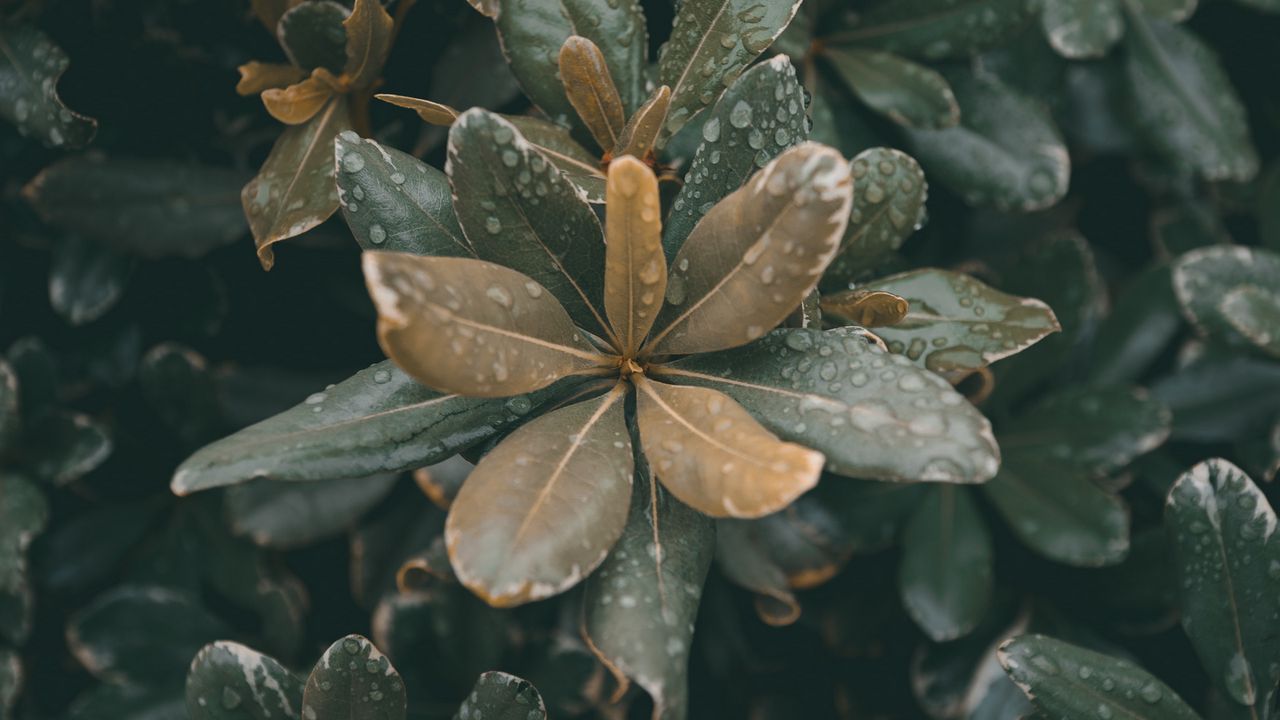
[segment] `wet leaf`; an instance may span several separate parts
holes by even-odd
[[[1242,285],[1233,289],[1223,297],[1219,310],[1235,330],[1272,356],[1280,357],[1280,295],[1253,285]]]
[[[256,95],[266,90],[274,88],[284,88],[304,80],[308,75],[306,71],[291,64],[252,61],[239,66],[240,79],[236,86],[236,92],[243,96]]]
[[[88,144],[96,134],[97,120],[73,112],[63,104],[56,90],[58,81],[70,62],[65,52],[41,31],[27,24],[12,24],[0,28],[0,117],[15,124],[23,136],[36,138],[48,147],[74,149]]]
[[[905,319],[909,307],[906,299],[885,291],[860,289],[845,291],[821,298],[821,309],[824,314],[838,320],[865,328],[871,328],[891,326]]]
[[[1163,21],[1144,18],[1136,12],[1130,12],[1129,27],[1126,37],[1126,69],[1137,122],[1146,132],[1148,139],[1173,162],[1189,167],[1210,180],[1249,180],[1258,172],[1259,160],[1251,141],[1244,107],[1214,52],[1188,31]]]
[[[625,156],[612,162],[609,171],[606,229],[605,307],[610,323],[620,343],[618,350],[626,357],[632,357],[646,337],[660,308],[666,287],[667,271],[661,239],[660,201],[657,181],[652,171],[640,160]]]
[[[1178,23],[1185,21],[1194,13],[1198,6],[1199,0],[1136,0],[1133,5],[1143,13],[1151,17]],[[1247,4],[1250,0],[1236,0]],[[1260,0],[1264,3],[1268,0]]]
[[[702,126],[701,138],[685,176],[685,181],[664,224],[664,245],[668,259],[673,257],[699,222],[716,203],[744,185],[753,174],[779,154],[807,138],[803,92],[794,68],[786,56],[776,56],[749,69],[728,88],[711,111]]]
[[[1073,717],[1123,718],[1127,720],[1196,720],[1200,717],[1167,685],[1131,662],[1092,651],[1046,636],[1024,635],[1005,641],[999,649],[999,659],[1008,674],[1041,711],[1054,716]]]
[[[130,259],[119,255],[94,242],[71,236],[57,242],[49,277],[49,299],[54,310],[73,326],[83,325],[98,319],[114,307],[123,293],[133,266]]]
[[[297,125],[308,121],[324,108],[334,95],[334,89],[327,83],[313,76],[284,88],[270,88],[262,91],[262,100],[269,114],[286,125]]]
[[[527,116],[503,116],[543,157],[562,172],[567,180],[576,187],[580,195],[592,204],[603,204],[605,195],[605,175],[600,169],[600,158],[587,150],[573,138],[568,129],[537,117]]]
[[[5,610],[0,621],[0,637],[16,644],[24,641],[30,627],[30,585],[27,575],[27,550],[33,540],[44,528],[48,519],[48,506],[39,488],[25,477],[8,471],[0,472],[0,497],[4,498],[0,506],[0,610]]]
[[[1051,46],[1063,57],[1071,59],[1095,58],[1104,56],[1119,40],[1124,34],[1125,26],[1121,0],[1045,0],[1040,11],[1040,24]]]
[[[347,34],[344,24],[350,13],[345,6],[332,0],[312,0],[297,4],[282,15],[276,29],[278,39],[290,61],[296,66],[308,71],[321,67],[335,74],[342,72],[346,61]]]
[[[942,486],[931,490],[914,514],[904,530],[902,564],[899,571],[899,588],[905,608],[920,628],[935,642],[955,640],[973,630],[985,614],[991,601],[994,555],[990,533],[970,492],[964,488]]]
[[[776,331],[743,349],[687,358],[658,368],[654,376],[665,381],[705,386],[722,391],[746,407],[756,419],[784,439],[797,442],[825,454],[828,470],[855,477],[905,481],[982,482],[996,474],[1000,456],[987,420],[944,380],[915,366],[905,357],[882,352],[855,329],[829,330],[791,329]]]
[[[1075,386],[1047,396],[1019,418],[1008,431],[1001,433],[1000,440],[1007,458],[1023,456],[1047,460],[1078,468],[1095,477],[1101,477],[1119,470],[1136,458],[1160,446],[1170,434],[1171,415],[1167,407],[1140,388],[1102,388]]]
[[[345,50],[346,60],[342,71],[354,88],[370,88],[377,81],[391,49],[394,23],[392,17],[384,10],[381,0],[355,0],[351,13],[343,23],[346,37]]]
[[[186,707],[191,720],[272,720],[276,718],[299,718],[302,705],[304,681],[274,659],[235,642],[219,641],[203,647],[191,662],[186,681]]]
[[[475,257],[475,252],[459,226],[454,210],[448,178],[442,172],[410,155],[367,138],[362,140],[353,132],[343,132],[337,138],[335,144],[335,170],[339,200],[344,218],[360,246],[367,250],[384,250],[432,256]]]
[[[715,530],[710,520],[687,506],[661,488],[642,468],[636,477],[625,530],[603,565],[588,579],[583,604],[583,633],[591,648],[619,684],[618,698],[632,680],[654,699],[653,719],[680,720],[687,717],[688,663],[702,589],[715,549]]]
[[[927,59],[960,58],[976,54],[999,43],[1023,25],[1029,16],[1028,4],[1020,0],[897,0],[880,4],[860,15],[856,24],[848,30],[832,34],[827,40],[830,44],[867,46]]]
[[[1247,718],[1267,717],[1280,677],[1280,631],[1273,618],[1275,598],[1280,595],[1280,537],[1275,534],[1277,518],[1265,495],[1246,474],[1225,459],[1209,459],[1184,472],[1170,491],[1165,507],[1165,523],[1180,576],[1182,624],[1214,685],[1226,694],[1236,711],[1229,716]]]
[[[960,108],[946,79],[935,71],[889,52],[868,49],[829,47],[823,53],[853,93],[873,110],[884,115],[897,124],[912,128],[939,129],[955,126],[960,120]]]
[[[315,666],[306,682],[302,703],[302,718],[309,718],[353,720],[404,720],[406,711],[406,692],[400,676],[387,658],[365,638],[359,635],[349,635],[331,645]]]
[[[758,338],[783,321],[814,287],[835,252],[851,207],[852,185],[847,164],[833,149],[807,142],[781,154],[738,190],[721,201],[702,219],[675,256],[667,286],[666,301],[646,350],[659,354],[706,352],[739,346]]]
[[[625,527],[634,466],[631,444],[624,417],[624,387],[620,385],[604,396],[558,409],[522,426],[482,459],[463,486],[451,508],[444,534],[454,570],[462,583],[493,606],[508,607],[556,595],[574,586],[603,561]]]
[[[483,718],[487,720],[546,720],[548,716],[545,704],[537,689],[527,681],[504,672],[490,671],[480,675],[468,698],[464,700],[454,720],[466,720],[470,718]]]
[[[1173,286],[1184,315],[1203,334],[1238,344],[1254,344],[1265,346],[1270,337],[1260,342],[1262,335],[1277,336],[1279,328],[1253,324],[1247,305],[1244,312],[1229,312],[1228,297],[1232,291],[1243,287],[1274,288],[1280,273],[1280,254],[1265,249],[1221,245],[1196,249],[1178,258],[1173,267]],[[1235,327],[1237,323],[1242,323],[1245,329]]]
[[[610,150],[617,144],[626,122],[622,101],[615,86],[603,53],[591,40],[572,34],[559,49],[559,65],[561,78],[567,98],[602,150]]]
[[[338,96],[305,124],[289,127],[280,135],[259,172],[241,191],[242,205],[255,241],[260,262],[267,271],[274,265],[273,245],[282,240],[299,235],[319,225],[337,209],[338,203],[334,180],[333,143],[338,134],[351,128],[347,98]],[[324,3],[307,2],[298,9]]]
[[[490,263],[466,258],[425,257],[400,253],[368,252],[362,260],[369,291],[378,310],[378,336],[380,344],[397,365],[430,388],[477,397],[506,397],[541,389],[566,376],[593,371],[608,362],[575,328],[567,313],[543,286],[515,270]]]
[[[475,108],[463,114],[451,130],[446,171],[453,185],[454,208],[464,233],[481,259],[504,265],[529,276],[556,297],[579,326],[605,337],[608,325],[602,314],[602,285],[605,251],[602,231],[594,212],[560,170],[524,138],[518,129],[501,117]]]
[[[928,188],[924,173],[914,158],[900,151],[890,148],[871,148],[856,155],[850,164],[855,189],[853,206],[840,251],[827,272],[838,282],[847,282],[883,264],[925,220],[925,204]]]
[[[664,85],[657,88],[649,98],[627,122],[612,151],[614,157],[629,155],[643,159],[651,154],[668,112],[670,103],[670,88]]]
[[[226,508],[231,527],[236,534],[248,536],[259,546],[280,549],[290,549],[307,545],[323,538],[339,534],[355,525],[359,518],[387,495],[397,478],[393,473],[362,478],[342,479],[300,483],[259,479],[230,488],[226,496]]]
[[[876,332],[895,353],[902,354],[933,372],[964,374],[1021,351],[1060,329],[1053,311],[1043,302],[1030,298],[1021,298],[998,291],[967,275],[946,270],[926,268],[884,278],[862,287],[892,293],[908,300],[909,308],[904,318],[891,326],[878,328]]]
[[[957,72],[948,78],[961,107],[961,125],[943,130],[907,130],[911,149],[930,174],[959,194],[971,205],[992,205],[1000,210],[1030,211],[1043,209],[1057,203],[1067,192],[1070,174],[1070,160],[1064,143],[1050,115],[1033,101],[991,77]]]

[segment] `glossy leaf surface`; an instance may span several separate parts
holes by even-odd
[[[349,635],[330,646],[320,658],[306,682],[302,703],[302,717],[337,718],[344,720],[404,720],[406,712],[406,692],[399,674],[386,657],[367,639],[358,635]]]
[[[861,14],[856,24],[848,30],[834,34],[830,42],[874,47],[914,57],[929,59],[960,58],[975,54],[996,44],[1023,24],[1029,15],[1026,3],[1019,0],[900,0],[881,4],[869,11]]]
[[[483,718],[487,720],[547,720],[547,710],[541,695],[529,682],[504,672],[490,671],[480,675],[468,698],[464,700],[454,720],[463,720],[469,718]]]
[[[933,70],[888,52],[864,49],[831,47],[824,54],[854,94],[872,109],[900,125],[917,128],[940,129],[955,126],[960,120],[960,108],[948,83],[942,75]]]
[[[19,23],[0,28],[0,117],[14,124],[24,136],[34,137],[50,148],[77,148],[87,144],[95,137],[97,120],[73,112],[62,103],[56,88],[59,79],[70,63],[66,53],[42,32],[31,25]]]
[[[830,267],[829,275],[846,282],[883,264],[924,221],[928,187],[924,173],[915,159],[897,149],[876,147],[863,151],[852,159],[850,168],[855,186],[853,205],[840,252]]]
[[[280,717],[298,717],[302,707],[304,681],[274,659],[235,642],[219,641],[203,647],[192,661],[186,679],[186,704],[191,720],[267,720]]]
[[[649,332],[662,304],[667,282],[666,259],[662,251],[659,190],[656,177],[644,163],[631,157],[623,157],[611,163],[609,171],[606,228],[605,307],[611,326],[619,340],[619,350],[629,357],[637,351]]]
[[[934,642],[943,642],[956,639],[971,631],[983,617],[991,600],[994,554],[990,534],[970,490],[942,485],[928,494],[907,525],[903,537],[903,558],[899,573],[899,588],[907,612]]]

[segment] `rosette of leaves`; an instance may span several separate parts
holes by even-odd
[[[283,0],[279,2],[254,2],[255,15],[276,35],[289,63],[250,62],[239,67],[241,78],[235,89],[242,95],[259,94],[269,114],[287,126],[273,146],[258,174],[242,189],[241,198],[262,266],[269,271],[274,263],[273,244],[313,229],[333,214],[338,205],[333,182],[332,143],[339,132],[367,124],[368,95],[378,81],[394,37],[394,22],[378,0],[357,0],[351,9],[333,0]]]

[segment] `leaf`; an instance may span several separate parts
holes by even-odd
[[[643,159],[651,154],[669,110],[670,98],[670,88],[664,85],[656,89],[647,101],[634,114],[624,127],[612,151],[614,158],[629,155]]]
[[[454,570],[461,582],[492,606],[509,607],[559,594],[578,583],[603,561],[625,527],[633,469],[633,457],[624,417],[625,388],[621,385],[603,396],[555,410],[520,427],[480,461],[455,499],[446,524],[445,537]]]
[[[1171,436],[1174,440],[1196,442],[1232,442],[1272,419],[1280,408],[1280,365],[1234,353],[1210,351],[1169,375],[1164,376],[1152,385],[1152,395],[1168,406],[1175,416]]]
[[[23,671],[21,659],[17,652],[10,648],[0,646],[0,718],[7,720],[11,717],[11,712],[22,689],[23,679]]]
[[[537,689],[527,681],[504,672],[490,671],[480,675],[468,698],[464,700],[454,720],[467,720],[474,717],[489,720],[546,720],[548,716],[545,704]]]
[[[991,603],[994,553],[990,534],[978,508],[968,490],[941,485],[928,494],[907,525],[903,537],[903,557],[899,572],[899,588],[906,610],[920,628],[935,642],[946,642],[966,635],[977,626]]]
[[[0,620],[0,637],[17,645],[26,639],[30,626],[30,585],[27,575],[27,552],[31,542],[47,525],[49,510],[45,498],[37,486],[25,477],[8,471],[0,471],[0,496],[4,501],[0,505],[0,609],[5,610]]]
[[[846,31],[834,33],[826,39],[828,44],[866,46],[931,60],[967,57],[999,44],[1012,33],[1024,25],[1029,16],[1028,4],[1020,0],[897,0],[880,4],[859,15],[857,23]]]
[[[823,313],[864,328],[872,328],[892,326],[902,321],[906,317],[909,307],[907,300],[887,291],[858,289],[841,292],[820,299],[820,308]]]
[[[558,73],[557,58],[563,43],[572,35],[584,37],[602,49],[609,71],[628,113],[643,103],[648,40],[644,14],[635,0],[610,3],[597,0],[496,0],[498,12],[495,22],[504,53],[512,70],[526,94],[554,123],[566,124],[574,115]]]
[[[822,455],[796,444],[783,442],[753,419],[738,403],[721,392],[707,388],[679,387],[637,378],[637,418],[645,454],[663,485],[684,503],[711,517],[756,518],[782,509],[816,484],[822,468]]]
[[[307,545],[325,537],[337,535],[354,526],[358,519],[386,496],[398,477],[393,473],[360,478],[343,479],[304,483],[295,483],[260,479],[230,488],[226,496],[227,515],[234,533],[250,537],[259,546],[277,549],[291,549]]]
[[[269,114],[286,125],[296,125],[306,122],[316,115],[335,95],[334,89],[324,81],[312,76],[284,88],[270,88],[262,91],[261,98]]]
[[[1258,172],[1259,160],[1250,138],[1245,109],[1214,52],[1188,31],[1163,21],[1144,18],[1135,12],[1130,12],[1129,30],[1126,37],[1126,69],[1136,120],[1148,138],[1170,161],[1194,170],[1209,180],[1249,180]]]
[[[131,259],[116,254],[95,243],[72,235],[56,242],[49,280],[49,298],[53,309],[73,326],[85,325],[101,317],[114,307],[123,293],[133,266]]]
[[[991,205],[1002,211],[1016,210],[1026,212],[1046,208],[1058,202],[1067,192],[1071,167],[1067,149],[1050,115],[1033,101],[991,77],[965,73],[948,76],[962,111],[960,126],[941,130],[906,130],[913,152],[929,173],[958,194],[970,205]]]
[[[346,37],[345,50],[346,60],[342,70],[353,88],[367,88],[373,86],[378,79],[391,48],[394,36],[394,22],[379,0],[355,0],[351,13],[343,23]]]
[[[611,77],[603,53],[591,40],[572,34],[561,47],[559,54],[559,65],[561,78],[567,98],[601,149],[610,150],[617,144],[626,121],[621,99]]]
[[[459,226],[453,207],[450,185],[445,174],[410,155],[367,138],[362,139],[353,132],[343,132],[335,140],[335,170],[339,201],[346,221],[361,248],[368,250],[376,249],[430,256],[475,257],[475,252]]]
[[[898,541],[902,529],[932,487],[923,483],[890,483],[829,476],[826,481],[820,483],[806,498],[811,497],[834,518],[850,552],[861,554],[873,553],[887,548]],[[805,503],[803,499],[793,507]]]
[[[756,419],[785,440],[797,442],[825,454],[828,470],[855,477],[899,481],[982,482],[992,477],[999,466],[999,452],[988,421],[944,380],[913,365],[906,357],[881,352],[854,329],[837,329],[824,332],[808,329],[777,330],[758,342],[741,349],[683,359],[656,369],[654,377],[664,381],[704,386],[724,392],[748,409]]]
[[[871,148],[858,154],[849,164],[855,187],[853,206],[840,251],[828,271],[828,277],[834,277],[837,282],[847,282],[884,264],[914,231],[923,225],[925,218],[925,204],[928,188],[924,173],[914,158],[893,148]]]
[[[561,171],[582,197],[592,204],[603,204],[605,192],[605,175],[600,169],[600,158],[587,150],[573,138],[568,129],[537,117],[527,116],[502,116],[549,162]]]
[[[748,64],[766,50],[788,25],[800,6],[799,0],[782,0],[762,4],[751,0],[691,0],[678,5],[670,38],[659,51],[658,80],[672,89],[671,107],[659,145],[687,124],[692,117],[714,103],[724,88],[730,87]]]
[[[1011,429],[999,436],[1007,458],[1022,456],[1051,461],[1083,470],[1086,474],[1099,477],[1118,471],[1136,458],[1160,446],[1170,434],[1171,414],[1167,408],[1141,388],[1102,388],[1077,386],[1061,390],[1041,400],[1031,410],[1020,416]]]
[[[113,451],[113,443],[106,430],[89,416],[84,414],[58,410],[43,414],[29,423],[26,435],[28,442],[25,450],[34,473],[41,478],[58,486],[69,485],[100,466]]]
[[[1125,27],[1121,0],[1044,0],[1040,15],[1040,24],[1051,46],[1062,56],[1069,59],[1101,58],[1117,43],[1124,33]]]
[[[302,704],[302,717],[340,720],[404,720],[406,713],[406,695],[404,685],[398,673],[385,656],[365,638],[359,635],[349,635],[331,645],[315,666],[306,682]]]
[[[256,244],[259,261],[267,271],[274,265],[274,244],[312,229],[332,215],[338,205],[334,182],[333,145],[338,134],[350,128],[349,108],[346,97],[338,96],[305,124],[286,128],[277,140],[259,172],[241,191],[241,202]],[[325,4],[321,2],[306,2],[298,8]]]
[[[1230,700],[1235,711],[1229,717],[1265,718],[1273,702],[1280,673],[1280,629],[1273,620],[1275,598],[1280,595],[1280,580],[1274,568],[1280,567],[1280,536],[1276,536],[1277,517],[1265,495],[1239,468],[1224,459],[1210,459],[1191,468],[1174,483],[1165,506],[1165,523],[1180,576],[1182,624],[1211,680]]]
[[[1099,326],[1093,352],[1092,377],[1097,384],[1104,385],[1137,382],[1164,352],[1182,326],[1182,317],[1173,292],[1169,266],[1162,264],[1150,267],[1132,276],[1127,287],[1123,288],[1113,304],[1108,316]]]
[[[1219,311],[1236,331],[1248,338],[1256,345],[1274,357],[1280,357],[1280,296],[1255,285],[1242,285],[1233,289],[1224,296],[1219,306]]]
[[[688,667],[695,623],[704,582],[714,553],[715,531],[711,521],[667,493],[643,469],[636,475],[625,531],[603,565],[587,580],[583,608],[583,633],[592,651],[619,683],[615,698],[620,697],[633,680],[653,699],[653,719],[680,720],[687,717]]]
[[[423,121],[433,125],[449,127],[460,116],[461,112],[446,104],[407,96],[383,93],[374,94],[374,98],[395,106],[414,110]]]
[[[640,160],[625,156],[610,163],[606,223],[605,309],[612,327],[620,342],[619,351],[626,357],[633,357],[646,337],[660,308],[666,287],[667,271],[661,240],[660,201],[657,181],[652,171]]]
[[[91,154],[69,157],[47,167],[22,190],[23,196],[47,224],[98,242],[115,251],[148,258],[175,257],[195,258],[242,238],[247,226],[238,196],[246,176],[232,169],[164,160],[121,157],[110,158]]]
[[[545,388],[560,378],[602,368],[609,362],[578,332],[567,313],[542,286],[525,275],[502,266],[467,258],[436,258],[397,253],[370,252],[364,254],[363,265],[368,288],[378,310],[378,341],[398,366],[429,387],[472,397],[506,397]]]
[[[853,93],[872,109],[902,126],[926,129],[940,129],[954,126],[960,122],[960,108],[946,79],[935,71],[889,52],[857,48],[826,47],[823,53]]]
[[[1162,20],[1179,23],[1188,19],[1197,8],[1199,0],[1134,0],[1134,6],[1144,14]]]
[[[21,435],[22,415],[20,405],[20,394],[17,374],[12,367],[4,358],[0,356],[0,456],[3,456]]]
[[[438,462],[466,448],[490,438],[528,413],[543,396],[519,396],[504,400],[472,398],[435,392],[418,384],[389,361],[383,361],[322,392],[315,393],[295,407],[206,446],[179,465],[170,487],[179,495],[260,478],[287,481],[341,479],[408,470]]]
[[[187,720],[184,698],[180,687],[147,687],[101,683],[77,696],[67,711],[67,720],[117,720],[121,718],[145,718],[149,720]]]
[[[1000,645],[998,658],[1008,674],[1042,712],[1060,717],[1114,717],[1129,720],[1197,720],[1199,716],[1167,685],[1129,661],[1101,654],[1045,636],[1032,634],[1013,638]]]
[[[62,519],[59,525],[48,533],[37,547],[38,554],[35,565],[39,571],[39,583],[42,587],[59,592],[82,591],[118,571],[124,558],[152,528],[160,510],[166,507],[168,498],[160,495],[143,500],[99,503],[84,511]]]
[[[645,351],[660,354],[706,352],[739,346],[760,337],[785,319],[814,287],[835,252],[850,210],[852,190],[848,166],[834,150],[807,142],[783,153],[704,216],[676,255],[668,281],[666,302]]]
[[[888,345],[892,352],[903,354],[923,367],[940,374],[966,374],[1020,351],[1061,329],[1053,312],[1044,302],[1030,298],[1021,298],[998,291],[967,275],[940,269],[927,268],[894,275],[861,287],[892,293],[906,299],[910,305],[905,318],[890,326],[878,328],[876,332]]]
[[[186,681],[186,708],[191,720],[271,720],[275,718],[299,718],[302,705],[304,682],[274,659],[235,642],[217,641],[202,648],[191,662]]]
[[[282,15],[294,6],[299,4],[304,0],[250,0],[250,5],[253,13],[266,28],[271,32],[275,31]]]
[[[805,120],[804,91],[789,60],[784,56],[776,56],[749,69],[726,90],[702,125],[701,138],[685,176],[685,183],[676,197],[664,226],[664,245],[668,259],[674,257],[699,221],[721,200],[744,185],[752,175],[785,150],[806,140],[808,133]]]
[[[98,123],[95,119],[73,112],[62,103],[56,88],[59,79],[70,64],[66,53],[41,31],[30,25],[14,24],[0,28],[0,116],[14,124],[23,136],[36,138],[47,147],[73,149],[87,145],[94,137]]]
[[[550,291],[579,326],[604,337],[608,326],[600,311],[605,250],[600,225],[593,211],[561,172],[508,121],[486,111],[474,109],[463,114],[450,132],[446,172],[453,185],[454,208],[464,233],[481,259],[504,265],[525,274]]]
[[[1235,344],[1251,344],[1266,345],[1265,341],[1259,342],[1235,326],[1240,321],[1238,315],[1226,312],[1226,298],[1231,291],[1241,287],[1274,288],[1280,273],[1280,253],[1260,248],[1222,245],[1199,248],[1183,255],[1173,264],[1173,287],[1184,315],[1201,334],[1222,339]],[[1255,328],[1255,333],[1267,333],[1266,327]],[[1247,316],[1244,321],[1245,327],[1249,327]],[[1274,329],[1269,334],[1277,334]]]
[[[285,88],[301,81],[308,77],[308,72],[291,64],[251,61],[237,67],[241,77],[236,86],[236,92],[243,96],[256,95],[271,88]]]
[[[222,433],[225,421],[217,380],[204,357],[187,347],[174,343],[162,343],[147,351],[138,367],[138,381],[144,398],[170,431],[182,441],[185,447],[194,447],[209,441]]]
[[[345,22],[350,14],[349,10],[341,4],[332,0],[310,0],[298,4],[286,11],[281,17],[276,29],[278,41],[292,64],[309,72],[320,66],[335,74],[342,72],[346,61],[346,49],[348,42]]]

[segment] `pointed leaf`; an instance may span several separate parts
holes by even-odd
[[[994,555],[990,533],[969,490],[941,485],[928,494],[907,525],[903,537],[903,558],[899,573],[899,589],[907,612],[934,642],[946,642],[964,636],[975,628],[986,612],[991,601]]]
[[[444,535],[457,579],[493,606],[508,607],[556,595],[577,584],[603,561],[625,527],[634,466],[631,444],[624,417],[625,388],[621,385],[603,396],[556,410],[521,427],[482,459],[463,486],[451,508]]]
[[[1025,456],[1049,460],[1083,470],[1085,474],[1100,477],[1118,471],[1137,457],[1159,447],[1170,434],[1171,414],[1167,408],[1141,388],[1097,388],[1076,385],[1042,399],[999,438],[1008,458]]]
[[[432,388],[474,397],[506,397],[541,389],[561,378],[600,367],[607,360],[585,340],[557,301],[540,285],[519,272],[487,262],[465,258],[433,258],[399,253],[367,252],[363,260],[366,281],[378,311],[378,339],[388,356],[415,378]]]
[[[186,679],[186,707],[191,720],[272,720],[276,718],[299,718],[302,706],[304,682],[274,659],[235,642],[217,641],[202,648],[192,661]]]
[[[612,152],[614,157],[629,155],[643,159],[651,154],[669,110],[670,100],[670,88],[664,85],[657,88],[649,98],[634,114],[624,127]]]
[[[459,226],[453,207],[450,184],[445,174],[408,154],[347,131],[340,134],[335,143],[335,170],[339,200],[344,218],[360,246],[367,250],[376,249],[432,256],[475,257],[475,253]]]
[[[1125,27],[1122,7],[1119,0],[1044,0],[1040,16],[1041,26],[1051,46],[1062,56],[1071,59],[1095,58],[1104,56],[1123,35]]]
[[[237,69],[241,76],[236,86],[236,92],[243,96],[255,95],[272,88],[284,88],[304,80],[308,75],[306,71],[291,64],[277,63],[265,63],[257,61],[253,61],[240,65]]]
[[[1224,296],[1218,309],[1236,331],[1248,338],[1257,346],[1273,356],[1280,357],[1280,295],[1254,285],[1242,285],[1233,289]]]
[[[1171,490],[1165,507],[1165,523],[1181,578],[1181,605],[1183,626],[1210,678],[1227,696],[1235,710],[1231,717],[1266,718],[1280,678],[1280,629],[1274,621],[1274,605],[1280,594],[1280,536],[1276,535],[1277,517],[1263,492],[1237,467],[1223,459],[1212,459],[1196,465],[1180,477]]]
[[[623,534],[605,563],[588,579],[583,604],[583,633],[591,649],[619,683],[618,697],[632,680],[653,698],[653,719],[682,720],[687,717],[688,663],[702,589],[714,553],[715,533],[712,522],[667,493],[642,469],[636,476],[629,517]]]
[[[515,127],[524,138],[548,161],[561,171],[582,197],[592,204],[604,204],[605,188],[605,176],[600,167],[600,158],[583,147],[572,135],[568,129],[537,117],[527,116],[501,116]]]
[[[705,514],[715,517],[756,518],[782,509],[816,484],[823,462],[822,454],[781,440],[755,421],[738,403],[721,392],[707,388],[679,387],[641,378],[636,381],[638,395],[636,411],[645,454],[662,484],[684,503]]]
[[[658,368],[654,376],[665,381],[716,388],[743,404],[759,421],[782,438],[803,444],[825,454],[828,469],[850,476],[888,480],[978,483],[993,477],[999,464],[999,452],[988,421],[943,379],[913,365],[906,357],[884,353],[851,328],[832,330],[789,329],[776,331],[744,349],[687,358]]]
[[[829,47],[823,53],[855,95],[870,107],[896,123],[908,127],[926,129],[940,129],[955,126],[960,120],[960,109],[953,92],[943,76],[935,71],[889,52],[865,49]]]
[[[1171,689],[1161,681],[1129,661],[1101,654],[1042,635],[1023,635],[1003,642],[999,650],[999,659],[1008,674],[1041,711],[1055,717],[1113,717],[1128,720],[1198,720],[1199,716]]]
[[[702,218],[721,200],[744,185],[753,174],[783,151],[807,140],[804,93],[794,68],[786,56],[776,56],[749,69],[730,86],[711,111],[702,126],[701,138],[685,176],[685,181],[664,224],[664,245],[668,259],[673,257]]]
[[[855,189],[853,207],[839,254],[826,273],[838,283],[846,283],[883,264],[925,220],[925,204],[928,188],[924,173],[915,159],[903,152],[890,148],[871,148],[858,154],[850,163]]]
[[[591,40],[572,34],[561,47],[559,54],[559,65],[561,78],[567,98],[601,149],[609,150],[617,144],[626,121],[621,99],[611,77],[604,55]]]
[[[381,0],[355,0],[351,13],[343,23],[346,37],[345,51],[346,61],[342,71],[354,88],[370,88],[377,81],[391,49],[394,30],[393,18],[385,11]]]
[[[262,91],[262,100],[269,114],[276,119],[288,125],[298,125],[311,119],[330,101],[335,91],[325,82],[312,76],[285,88],[272,88]]]
[[[74,149],[88,144],[96,134],[97,120],[73,112],[62,103],[56,88],[58,81],[70,62],[65,52],[43,33],[34,27],[26,24],[0,26],[0,117],[15,124],[22,135],[35,138],[48,147]]]
[[[995,46],[1024,25],[1029,16],[1029,4],[1021,0],[897,0],[879,4],[870,10],[859,15],[857,22],[851,29],[833,34],[826,42],[833,44],[867,46],[927,59],[963,58]]]
[[[833,150],[810,142],[786,151],[753,177],[750,182],[721,201],[703,218],[676,255],[667,288],[666,302],[647,350],[661,355],[719,350],[739,346],[758,338],[783,321],[813,288],[834,255],[846,224],[852,200],[852,184],[847,163]]]
[[[250,537],[258,546],[279,549],[290,549],[307,545],[323,538],[337,535],[354,526],[361,516],[386,496],[398,478],[393,473],[364,478],[344,479],[299,483],[260,479],[230,488],[225,501],[228,519],[234,533]]]
[[[1276,280],[1280,275],[1280,253],[1264,249],[1239,246],[1210,246],[1191,251],[1178,258],[1173,267],[1173,286],[1184,315],[1203,334],[1223,339],[1236,344],[1259,343],[1247,333],[1236,328],[1237,314],[1226,312],[1225,298],[1233,290],[1245,286],[1270,289],[1276,287]],[[1273,336],[1280,333],[1273,327],[1269,332]],[[1266,333],[1266,327],[1259,327],[1257,331]],[[1243,322],[1248,327],[1248,317]]]
[[[414,110],[423,121],[433,125],[449,127],[461,114],[458,110],[448,105],[428,100],[394,94],[380,93],[373,96],[379,100],[400,107]]]
[[[359,635],[349,635],[330,646],[317,663],[306,682],[303,696],[301,717],[340,720],[404,720],[406,713],[406,692],[400,676],[387,658],[367,639]]]
[[[28,439],[26,450],[33,472],[41,478],[58,486],[64,486],[74,482],[100,466],[111,455],[113,443],[105,428],[88,415],[59,410],[43,414],[29,423],[26,435]]]
[[[474,718],[488,720],[547,720],[548,715],[544,701],[534,686],[521,678],[502,672],[492,671],[481,674],[468,697],[464,700],[454,720],[467,720]]]
[[[335,74],[342,72],[346,59],[347,34],[344,23],[351,12],[344,6],[333,0],[310,0],[296,5],[282,15],[276,29],[277,37],[287,56],[293,64],[309,72],[319,66]]]
[[[612,162],[609,171],[606,229],[607,237],[605,288],[605,308],[612,327],[620,342],[619,350],[627,357],[632,357],[646,337],[657,315],[666,289],[667,271],[661,240],[660,201],[656,177],[644,162],[625,156]]]
[[[799,0],[780,0],[763,4],[747,0],[691,0],[678,6],[670,39],[659,51],[658,80],[672,89],[671,107],[660,144],[687,124],[692,117],[713,103],[724,89],[731,86],[746,67],[773,43],[791,21],[800,5]]]
[[[122,296],[133,267],[131,259],[118,255],[98,243],[71,236],[56,242],[49,280],[49,299],[54,310],[72,325],[83,325],[98,319],[112,309]]]
[[[257,175],[241,191],[241,201],[253,235],[261,265],[268,270],[274,265],[273,244],[312,229],[328,218],[338,207],[332,157],[334,139],[341,132],[351,127],[347,99],[340,96],[335,98],[305,124],[287,128],[273,146],[270,154]],[[301,7],[319,4],[310,1]]]
[[[594,212],[561,172],[509,122],[487,111],[473,109],[463,114],[451,129],[446,171],[453,185],[454,208],[462,229],[481,259],[505,265],[529,276],[550,291],[579,326],[604,337],[608,326],[602,315],[602,283],[605,251],[602,231]]]

